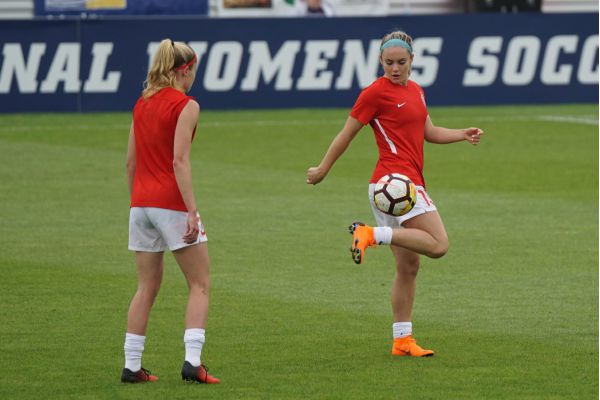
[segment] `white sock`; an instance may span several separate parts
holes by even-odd
[[[374,238],[377,244],[387,244],[387,245],[391,244],[392,237],[393,231],[391,227],[375,227],[373,228],[374,232]]]
[[[394,323],[393,324],[393,337],[394,339],[399,338],[403,338],[412,335],[412,323],[410,322],[396,322]]]
[[[133,372],[138,372],[141,368],[141,362],[143,350],[144,350],[145,336],[135,335],[137,334],[126,333],[124,348],[125,358],[125,368],[126,368]]]
[[[197,328],[195,329],[186,329],[184,334],[185,354],[185,361],[188,361],[192,366],[196,367],[200,366],[201,362],[201,353],[203,345],[205,341],[205,330]]]

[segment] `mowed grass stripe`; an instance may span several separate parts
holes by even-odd
[[[202,127],[213,129],[237,127],[245,128],[249,126],[262,127],[294,126],[321,125],[331,125],[338,126],[345,121],[342,119],[291,119],[283,121],[278,121],[266,120],[258,121],[254,120],[238,121],[211,121],[202,123]],[[560,116],[546,115],[531,115],[528,116],[494,117],[479,116],[471,120],[479,123],[486,122],[515,121],[541,121],[559,123],[591,125],[598,125],[598,121],[597,116],[591,115],[564,115]],[[103,131],[107,129],[120,130],[127,130],[130,124],[122,123],[123,124],[97,125],[57,125],[53,126],[45,125],[32,125],[4,126],[0,127],[0,132],[5,133],[36,131],[42,130],[46,131],[53,128],[65,129],[82,132],[93,131]],[[461,117],[445,116],[443,121],[453,122],[464,118]]]

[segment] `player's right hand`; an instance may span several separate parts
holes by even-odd
[[[321,170],[319,167],[312,167],[308,169],[307,174],[307,178],[306,183],[309,184],[315,185],[319,183],[324,179],[325,175]]]

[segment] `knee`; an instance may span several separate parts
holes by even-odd
[[[210,290],[210,281],[207,277],[207,279],[201,280],[196,280],[192,282],[189,282],[188,285],[190,292],[198,292],[204,295],[208,295]]]
[[[144,300],[148,302],[153,303],[158,294],[160,289],[160,285],[156,285],[142,285],[138,286],[137,293],[137,295],[144,299]]]
[[[431,258],[435,259],[443,257],[448,251],[449,247],[449,243],[447,239],[437,242],[432,251],[427,255]]]

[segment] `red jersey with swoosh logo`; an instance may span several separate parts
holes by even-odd
[[[173,166],[175,129],[182,110],[193,97],[187,95],[173,88],[168,87],[162,89],[148,99],[139,98],[133,110],[133,121],[135,140],[136,166],[130,207],[153,207],[181,211],[187,211],[185,204],[176,181]],[[192,138],[195,134],[195,128]]]
[[[370,124],[373,130],[379,150],[379,158],[370,182],[375,183],[386,174],[395,172],[403,174],[410,178],[415,185],[425,186],[423,174],[423,153],[425,121],[428,115],[423,89],[413,81],[409,80],[406,86],[395,84],[385,77],[380,77],[361,92],[349,115],[365,125]]]

